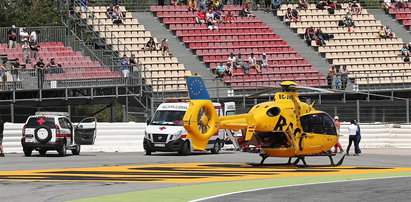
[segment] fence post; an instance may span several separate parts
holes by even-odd
[[[406,123],[409,123],[410,121],[410,112],[409,103],[409,99],[407,99],[406,102]]]
[[[12,102],[10,105],[10,110],[11,118],[10,122],[11,120],[11,123],[14,123],[14,105]]]
[[[357,111],[356,109],[357,113],[357,121],[360,121],[360,103],[358,99],[356,101],[356,105]]]

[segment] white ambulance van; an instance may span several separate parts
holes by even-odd
[[[145,131],[145,135],[143,144],[146,155],[151,155],[152,152],[176,152],[177,150],[178,155],[187,155],[194,151],[190,139],[187,138],[187,132],[183,126],[183,118],[190,102],[168,102],[160,104],[151,120],[149,120]],[[206,148],[206,151],[210,151],[214,154],[218,154],[224,145],[225,134],[225,130],[218,130],[220,131],[211,137]],[[218,115],[223,116],[227,114],[232,114],[232,111],[235,111],[235,105],[234,101],[229,103],[224,103],[224,106],[230,106],[229,109],[223,109],[220,103],[213,103]]]

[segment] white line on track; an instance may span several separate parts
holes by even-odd
[[[331,183],[341,182],[358,181],[372,180],[381,179],[385,179],[402,178],[411,177],[409,176],[398,176],[394,177],[390,177],[372,178],[359,179],[347,180],[341,180],[325,182],[313,183],[299,184],[280,186],[270,187],[254,189],[241,191],[234,192],[217,195],[203,198],[198,199],[189,201],[190,202],[197,202],[206,200],[220,197],[225,196],[242,193],[258,191],[270,189],[275,189],[279,188],[292,187],[308,185],[326,184]]]

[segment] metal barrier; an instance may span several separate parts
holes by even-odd
[[[146,125],[145,123],[138,123],[130,122],[128,123],[97,123],[97,136],[95,145],[85,146],[81,148],[82,152],[144,152],[143,145],[144,132]],[[395,125],[391,124],[387,125],[381,124],[361,124],[361,131],[362,139],[360,145],[361,148],[411,148],[411,125]],[[20,141],[21,137],[21,132],[24,124],[17,124],[5,123],[4,138],[3,144],[5,153],[23,153]],[[348,123],[342,123],[341,128],[341,133],[340,142],[345,150],[348,143]]]

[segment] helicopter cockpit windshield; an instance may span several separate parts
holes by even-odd
[[[332,135],[337,135],[337,133],[335,125],[332,119],[328,114],[322,113],[318,113],[316,114],[312,114],[306,115],[301,117],[301,124],[304,132],[309,133],[323,134]]]

